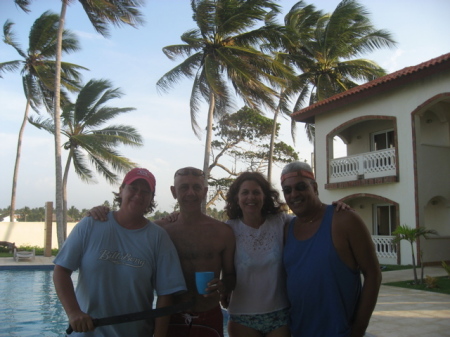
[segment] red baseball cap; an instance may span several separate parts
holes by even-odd
[[[139,179],[143,179],[148,183],[150,188],[153,193],[155,192],[156,181],[154,176],[151,172],[144,168],[134,168],[126,174],[125,179],[124,177],[123,183],[128,185],[135,181]]]

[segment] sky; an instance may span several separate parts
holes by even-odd
[[[93,79],[109,79],[115,88],[119,88],[125,93],[121,99],[110,101],[111,105],[118,107],[133,107],[137,110],[112,120],[112,124],[125,124],[135,126],[144,138],[144,146],[139,148],[124,147],[118,150],[132,161],[150,170],[156,177],[156,193],[157,211],[171,211],[175,204],[169,188],[173,183],[173,174],[179,168],[187,166],[203,167],[205,133],[199,140],[193,133],[190,122],[189,101],[192,82],[184,78],[167,93],[159,93],[155,85],[158,79],[183,60],[170,61],[161,51],[164,46],[181,43],[180,36],[186,31],[195,27],[189,0],[147,0],[142,11],[147,24],[137,29],[126,26],[119,28],[110,27],[110,38],[105,38],[96,33],[78,1],[73,1],[67,11],[65,28],[77,34],[82,50],[64,57],[62,61],[75,63],[91,70],[83,73],[83,83]],[[382,50],[361,56],[375,61],[390,73],[409,66],[413,66],[450,52],[449,22],[450,0],[430,0],[426,2],[415,0],[359,0],[369,12],[369,16],[376,28],[389,30],[398,44],[395,48]],[[16,208],[29,207],[43,207],[47,201],[54,201],[55,187],[54,139],[52,135],[27,124],[23,140],[17,191]],[[21,81],[20,71],[4,74],[0,81],[0,209],[10,206],[12,182],[18,135],[26,104]],[[2,26],[7,19],[14,22],[13,30],[23,50],[27,49],[29,31],[35,20],[46,10],[59,14],[61,2],[56,0],[35,0],[31,6],[31,13],[27,14],[17,8],[12,0],[0,0],[0,22]],[[96,175],[97,184],[86,184],[79,179],[72,168],[69,175],[68,188],[68,205],[82,209],[101,204],[106,200],[113,202],[113,191],[118,191],[118,185],[109,185],[101,176]],[[310,162],[312,148],[304,132],[304,124],[298,123],[295,145],[290,134],[290,121],[281,119],[280,139],[292,146],[299,152],[300,158]],[[21,59],[16,50],[0,41],[0,62]],[[326,12],[332,12],[338,4],[338,0],[305,1]],[[278,2],[284,15],[297,1],[283,0]],[[273,174],[274,187],[280,189],[278,179],[282,166],[275,166]],[[205,104],[198,117],[199,124],[205,128],[207,107]],[[216,167],[211,174],[217,177],[224,176]],[[67,153],[63,151],[62,164],[64,169]],[[237,99],[236,110],[243,106]]]

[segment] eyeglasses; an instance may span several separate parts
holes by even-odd
[[[178,175],[184,176],[189,174],[195,176],[204,176],[204,172],[202,170],[195,168],[183,168],[176,171],[174,177]]]
[[[312,183],[308,184],[304,182],[298,182],[293,188],[290,186],[282,187],[282,190],[285,195],[291,194],[293,190],[294,189],[299,192],[300,192],[304,191],[308,189],[308,185],[312,185]]]

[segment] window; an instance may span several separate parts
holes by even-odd
[[[395,146],[394,139],[394,130],[387,130],[382,132],[374,133],[372,134],[372,138],[371,143],[372,151],[376,151],[386,149],[392,148]]]
[[[379,235],[392,236],[392,232],[396,229],[396,206],[387,204],[385,205],[378,205],[374,205],[374,234]]]

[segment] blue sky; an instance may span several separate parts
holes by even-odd
[[[83,50],[64,58],[65,62],[71,62],[87,67],[91,71],[83,73],[84,82],[94,79],[108,79],[125,93],[122,99],[113,101],[114,105],[120,107],[133,107],[137,110],[113,121],[119,123],[132,125],[138,129],[144,138],[145,147],[137,148],[122,148],[121,152],[139,165],[152,171],[157,178],[156,197],[158,205],[157,209],[170,211],[175,204],[169,190],[176,169],[186,166],[203,167],[204,136],[199,140],[190,128],[189,98],[192,83],[188,80],[182,80],[168,93],[158,93],[156,86],[157,80],[181,61],[171,61],[161,52],[164,46],[180,43],[180,34],[194,27],[189,0],[147,0],[144,12],[146,24],[138,29],[127,27],[117,28],[111,27],[111,37],[107,39],[96,33],[77,1],[72,2],[67,11],[65,27],[78,35]],[[372,59],[390,72],[409,66],[413,66],[446,53],[450,52],[449,22],[450,0],[430,0],[426,2],[414,0],[362,0],[361,2],[371,14],[370,18],[376,27],[389,30],[399,44],[396,48],[379,51],[363,57]],[[17,207],[42,207],[48,201],[53,201],[55,192],[53,139],[50,134],[27,125],[23,142],[17,193]],[[7,73],[0,81],[0,209],[10,205],[11,186],[18,135],[25,107],[25,101],[19,72]],[[35,0],[31,7],[31,13],[27,14],[17,9],[11,0],[0,0],[0,22],[2,26],[8,18],[15,23],[14,30],[23,49],[27,48],[29,31],[34,21],[46,10],[60,13],[60,0]],[[97,176],[98,183],[89,185],[81,182],[72,170],[69,176],[68,189],[68,205],[80,208],[88,208],[112,199],[112,191],[116,191],[119,187],[108,185],[102,177]],[[301,157],[309,160],[312,149],[303,132],[303,124],[298,124],[296,149]],[[18,59],[20,55],[11,47],[0,42],[0,62]],[[337,6],[339,0],[315,0],[314,4],[319,9],[330,12]],[[281,139],[294,147],[290,134],[289,121],[282,120]],[[297,1],[285,0],[279,2],[285,14]],[[206,123],[206,105],[198,120],[203,128]],[[279,188],[278,179],[280,168],[274,168],[275,187]],[[216,176],[222,176],[218,168],[211,172]],[[63,168],[67,156],[63,152]],[[237,102],[237,109],[242,106]]]

